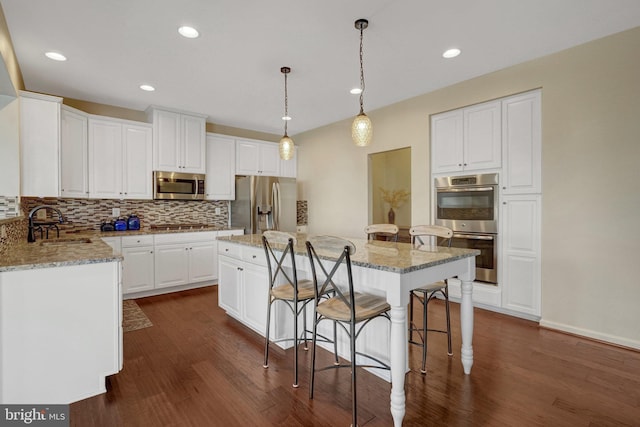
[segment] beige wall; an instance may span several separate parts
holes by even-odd
[[[537,88],[542,88],[543,149],[542,272],[542,324],[552,327],[640,349],[640,190],[640,54],[640,27],[549,56],[467,81],[369,113],[374,125],[374,140],[370,148],[357,148],[350,141],[350,119],[295,136],[296,143],[301,145],[298,172],[303,198],[308,200],[310,232],[362,237],[362,230],[367,222],[367,154],[408,146],[412,147],[412,220],[414,224],[430,222],[429,115]],[[354,115],[358,112],[354,100]]]

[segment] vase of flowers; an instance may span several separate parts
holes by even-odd
[[[395,213],[394,208],[399,208],[408,198],[410,194],[409,192],[403,189],[397,190],[388,190],[382,187],[380,188],[382,195],[382,200],[390,205],[390,208],[388,214],[388,224],[395,224]]]

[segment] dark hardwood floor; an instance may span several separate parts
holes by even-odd
[[[217,306],[217,287],[200,289],[136,300],[153,323],[153,327],[124,333],[124,369],[108,380],[108,392],[71,405],[71,426],[349,426],[351,418],[349,373],[347,369],[317,373],[314,400],[308,399],[308,353],[301,351],[301,383],[298,389],[292,388],[292,352],[271,351],[269,369],[263,369],[263,339],[228,316]],[[475,308],[474,349],[475,358],[471,376],[464,375],[460,361],[459,306],[452,303],[454,356],[446,356],[446,335],[434,334],[429,335],[428,374],[419,374],[420,348],[410,347],[410,371],[406,377],[407,410],[404,425],[413,426],[640,426],[640,353],[539,328],[535,323]],[[360,426],[389,426],[393,424],[389,409],[390,384],[365,371],[358,370],[358,398]],[[443,323],[443,303],[430,304],[430,323],[435,326]],[[320,350],[319,360],[330,362],[329,354]]]

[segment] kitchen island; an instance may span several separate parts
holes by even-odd
[[[391,327],[387,336],[387,329],[372,324],[367,327],[359,340],[360,349],[391,363],[391,412],[396,426],[401,426],[405,411],[404,377],[408,369],[407,310],[410,290],[426,284],[456,276],[462,281],[461,318],[461,330],[462,340],[461,359],[465,373],[469,375],[473,362],[472,337],[473,331],[472,283],[475,277],[475,256],[480,255],[478,250],[438,247],[426,245],[414,246],[410,244],[356,239],[348,239],[356,245],[356,252],[352,257],[354,285],[356,289],[384,296],[391,307]],[[260,235],[244,235],[219,239],[219,304],[229,314],[263,335],[268,293],[268,274],[266,270],[266,260]],[[297,243],[295,249],[298,278],[310,278],[310,270],[305,247],[306,234],[296,234]],[[275,312],[276,326],[272,339],[284,336],[287,326],[281,313]],[[339,345],[339,352],[343,358],[347,355],[344,342]]]
[[[16,243],[2,251],[0,258],[0,404],[68,404],[106,391],[105,378],[120,371],[122,367],[122,325],[120,256],[99,238],[73,238],[29,243]]]

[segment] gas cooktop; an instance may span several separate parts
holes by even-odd
[[[212,228],[215,226],[211,224],[201,223],[172,223],[164,224],[154,224],[150,226],[150,228],[156,230],[160,229],[171,230],[198,229]]]

